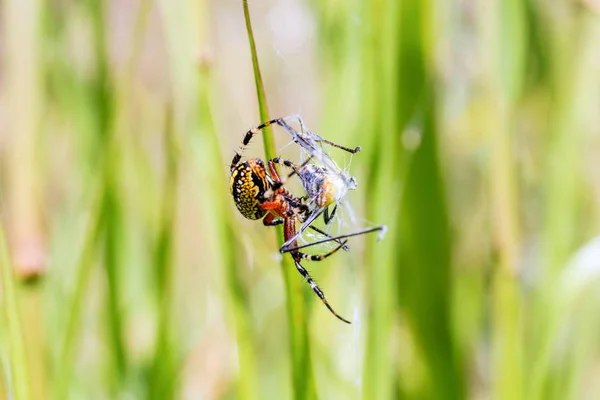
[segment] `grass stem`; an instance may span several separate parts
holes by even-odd
[[[76,338],[80,324],[81,311],[84,305],[86,292],[90,275],[94,264],[98,243],[104,227],[103,221],[104,215],[101,203],[103,196],[103,181],[101,181],[98,192],[91,208],[90,218],[86,232],[82,250],[75,272],[76,276],[74,284],[74,293],[67,303],[69,308],[67,315],[67,321],[66,326],[59,349],[59,357],[55,365],[57,366],[57,375],[55,379],[56,384],[54,390],[56,399],[63,399],[68,398],[68,392],[70,379],[73,372],[74,352],[78,342]]]
[[[160,219],[154,257],[155,286],[157,290],[156,296],[158,305],[157,334],[155,349],[154,362],[151,375],[151,385],[150,398],[163,399],[175,398],[177,377],[175,353],[173,353],[172,332],[173,323],[172,314],[172,296],[173,268],[172,264],[173,244],[173,236],[176,213],[177,200],[178,164],[178,148],[176,134],[173,126],[171,106],[169,106],[167,113],[164,142],[166,165]]]
[[[26,400],[30,398],[29,383],[29,373],[26,359],[26,355],[16,294],[12,263],[11,263],[4,231],[2,224],[0,224],[0,275],[2,284],[0,288],[1,303],[3,304],[5,322],[4,325],[7,332],[8,353],[8,357],[10,372],[10,388],[13,395],[8,397],[17,400]]]
[[[285,290],[288,307],[288,324],[292,362],[292,374],[294,393],[295,398],[300,399],[316,397],[316,391],[310,359],[309,340],[307,328],[307,312],[304,302],[304,294],[303,289],[298,283],[297,274],[294,266],[291,257],[283,257],[281,263],[285,284]],[[256,48],[247,1],[242,1],[253,66],[259,110],[260,121],[264,122],[270,119]],[[275,157],[275,146],[271,128],[264,130],[263,137],[265,155],[268,160]],[[279,248],[284,244],[283,228],[280,224],[277,228]]]

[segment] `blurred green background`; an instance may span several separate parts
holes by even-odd
[[[349,326],[333,318],[298,275],[284,280],[276,230],[242,218],[230,199],[228,165],[246,130],[260,123],[242,0],[136,1],[3,0],[0,4],[0,168],[0,269],[0,399],[169,399],[271,399],[294,398],[351,399],[439,398],[502,399],[592,399],[600,397],[600,137],[600,3],[596,0],[421,1],[417,0],[269,0],[248,2],[271,117],[300,113],[309,127],[328,139],[364,150],[353,158],[351,169],[360,186],[349,198],[358,217],[390,228],[383,242],[371,237],[353,238],[350,253],[341,252],[322,263],[305,263],[337,311],[354,322]],[[288,317],[287,297],[303,298],[301,313]],[[246,155],[264,158],[259,137]],[[275,130],[277,150],[290,140]]]

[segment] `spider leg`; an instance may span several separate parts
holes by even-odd
[[[311,225],[307,228],[309,228],[329,238],[333,238],[332,236],[320,229],[314,226]],[[345,243],[342,248],[346,251],[348,251],[351,249]],[[337,239],[339,240],[335,240],[338,244],[342,243],[341,240]]]
[[[382,233],[378,236],[381,238],[387,230],[387,226],[383,225],[373,228],[371,228],[348,234],[336,236],[302,245],[294,245],[293,241],[289,244],[284,243],[284,244],[280,249],[280,253],[293,252],[305,248],[324,243],[332,241],[336,241],[342,239],[350,237],[358,236],[366,234],[373,232],[379,231]]]
[[[275,218],[274,214],[268,213],[263,219],[263,224],[266,226],[274,226],[282,224],[284,222],[284,218]]]
[[[337,314],[329,304],[323,292],[314,281],[306,269],[300,264],[300,260],[302,257],[302,253],[295,251],[291,253],[294,260],[296,268],[300,274],[304,277],[314,292],[321,300],[333,315],[342,321],[350,324],[350,322]],[[295,235],[295,218],[286,218],[284,222],[284,239],[287,239]],[[338,250],[343,246],[339,246],[335,251],[331,252],[331,254]],[[327,257],[329,254],[324,256]]]
[[[330,215],[328,207],[326,209],[325,207],[324,216],[324,221],[326,225],[330,225],[329,224],[333,218],[337,210],[337,204],[336,204],[333,209]]]
[[[265,128],[269,126],[274,124],[278,124],[290,133],[294,139],[295,142],[299,143],[302,147],[307,148],[311,147],[310,143],[308,143],[292,128],[281,118],[277,118],[263,123],[254,128],[253,128],[246,132],[242,141],[242,144],[240,145],[233,158],[230,167],[231,172],[235,167],[241,160],[241,155],[244,151],[254,136],[258,134]]]
[[[333,147],[335,147],[350,153],[353,154],[360,152],[361,148],[362,147],[358,146],[357,147],[353,149],[337,144],[326,139],[318,137],[320,138],[314,140],[316,141],[325,143]]]
[[[292,173],[290,173],[286,179],[293,176],[293,175],[298,174],[298,171],[304,167],[312,158],[312,157],[305,161],[299,166],[298,166],[294,163],[292,161],[281,159],[280,157],[276,157],[271,160],[269,160],[275,164],[277,164],[282,165],[288,168],[292,169]]]
[[[354,154],[358,153],[362,148],[359,146],[353,149],[343,146],[325,139],[318,135],[310,131],[305,125],[300,115],[294,115],[282,118],[282,120],[286,120],[295,119],[297,120],[300,126],[302,135],[307,134],[314,136],[314,138],[310,138],[317,142],[323,142],[333,147],[335,147],[348,152]],[[290,127],[291,128],[286,130],[294,129]]]
[[[311,139],[306,137],[304,133],[304,125],[299,115],[294,116],[296,117],[285,117],[279,119],[273,122],[276,123],[286,130],[292,137],[295,142],[305,149],[309,151],[314,148],[314,144],[311,143]],[[302,133],[300,133],[293,128],[284,121],[290,118],[297,118],[300,123],[302,129]]]
[[[270,197],[273,193],[275,191],[284,185],[289,179],[295,175],[305,166],[312,160],[312,156],[311,156],[299,166],[297,166],[290,161],[286,160],[282,160],[278,157],[268,161],[269,171],[271,176],[274,181],[270,189],[265,192],[264,197],[266,198]],[[292,168],[292,172],[283,178],[280,177],[275,167],[275,164],[282,164],[290,168]]]
[[[240,145],[233,158],[230,166],[230,170],[233,171],[235,167],[241,160],[241,155],[248,145],[254,136],[258,134],[265,128],[273,124],[280,124],[281,119],[273,119],[247,131],[244,137],[241,145]]]
[[[334,249],[327,253],[322,255],[316,255],[308,254],[297,251],[295,253],[300,257],[307,260],[314,261],[321,261],[332,255],[342,248],[346,245],[347,241],[343,241],[345,242],[340,242],[340,245]]]
[[[351,322],[347,320],[338,314],[329,304],[323,292],[313,280],[308,272],[300,263],[295,257],[294,259],[296,268],[301,275],[305,278],[307,282],[311,287],[314,292],[321,300],[329,310],[332,314],[340,320],[346,323],[351,324]]]

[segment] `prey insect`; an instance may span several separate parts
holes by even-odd
[[[307,204],[310,208],[296,234],[284,243],[280,250],[287,253],[296,247],[293,243],[301,236],[306,229],[311,228],[319,216],[323,215],[323,220],[326,226],[332,221],[337,209],[338,205],[343,203],[346,196],[350,190],[355,190],[358,185],[356,179],[341,168],[336,163],[322,148],[323,143],[351,154],[356,154],[361,150],[360,146],[353,149],[330,141],[308,130],[302,119],[299,115],[274,119],[259,126],[254,130],[260,130],[272,124],[277,124],[290,134],[292,140],[308,153],[312,162],[298,167],[289,162],[284,163],[285,166],[291,168],[298,176],[308,198]],[[351,236],[356,236],[373,232],[380,232],[379,239],[385,234],[385,226],[379,226],[352,233]],[[293,128],[287,121],[297,121],[300,127],[300,132]],[[331,238],[318,243],[322,243],[336,239]],[[328,212],[331,206],[332,211]]]

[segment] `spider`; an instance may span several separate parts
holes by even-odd
[[[347,242],[340,239],[384,229],[379,227],[341,236],[333,237],[311,224],[322,213],[325,223],[329,224],[335,213],[337,204],[329,215],[328,206],[342,199],[349,189],[356,189],[356,180],[341,171],[329,157],[315,142],[323,142],[354,154],[361,148],[351,149],[341,146],[315,135],[311,136],[294,131],[283,119],[279,118],[264,123],[246,132],[239,150],[235,153],[230,166],[230,190],[237,208],[244,217],[253,220],[262,219],[264,226],[284,225],[284,244],[280,249],[281,253],[290,252],[297,270],[305,279],[330,312],[343,322],[351,323],[335,312],[326,299],[324,294],[300,262],[303,258],[313,261],[321,261],[343,248],[348,251]],[[290,132],[295,142],[311,154],[309,158],[299,166],[290,161],[275,158],[268,161],[268,173],[262,160],[254,158],[241,163],[242,153],[255,135],[260,133],[264,128],[273,124],[278,124]],[[324,255],[311,255],[300,252],[299,249],[331,241],[339,243],[337,247]],[[297,240],[300,234],[309,228],[325,235],[327,239],[299,246]],[[283,185],[294,175],[298,176],[307,194],[305,197],[295,197]],[[292,169],[291,173],[282,179],[275,168],[278,163]],[[321,162],[323,166],[309,164],[314,158]],[[301,230],[297,232],[296,227],[297,222],[302,222]],[[308,207],[314,204],[313,208]]]

